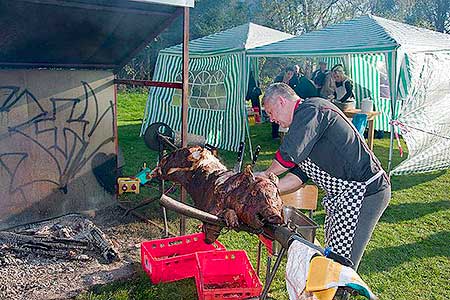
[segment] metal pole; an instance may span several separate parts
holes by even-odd
[[[183,21],[183,57],[182,78],[183,82],[182,83],[183,87],[182,92],[182,115],[181,138],[181,146],[186,148],[187,143],[188,107],[188,102],[189,64],[189,8],[185,6],[184,10]],[[184,235],[186,231],[186,218],[182,215],[180,218],[180,235]],[[182,187],[181,194],[181,202],[184,203],[186,202],[187,194],[186,190]]]
[[[392,160],[393,152],[394,134],[395,126],[393,125],[391,125],[390,139],[389,150],[388,167],[388,168],[387,172],[389,176],[392,169]]]
[[[260,270],[261,253],[262,251],[262,243],[263,242],[259,241],[257,252],[257,275],[259,278]]]
[[[269,276],[266,279],[265,285],[262,293],[260,297],[260,300],[264,300],[268,298],[267,297],[271,284],[272,283],[274,278],[281,263],[282,257],[286,254],[287,250],[288,249],[282,248],[279,253],[273,268],[270,273],[270,271],[270,267],[268,267],[269,272]]]
[[[164,224],[164,238],[167,238],[168,236],[169,229],[168,228],[168,222],[166,209],[163,205],[162,207],[162,211]],[[165,181],[163,180],[162,179],[159,185],[159,189],[161,196],[164,194],[165,186]],[[159,150],[158,161],[162,161],[161,160],[163,156],[163,147],[161,142],[159,146],[160,149]]]
[[[386,68],[389,72],[390,76],[389,85],[390,83],[390,90],[391,102],[390,100],[391,108],[391,121],[393,121],[396,117],[395,111],[397,98],[397,54],[396,50],[391,53],[391,57],[390,64],[388,58],[386,61]],[[392,169],[392,160],[393,152],[394,134],[395,126],[391,123],[390,142],[389,151],[388,166],[388,170],[387,172],[389,176]],[[389,55],[386,55],[387,59]]]
[[[114,82],[116,84],[132,85],[139,86],[149,86],[160,87],[171,88],[182,89],[182,84],[177,82],[163,82],[147,80],[139,80],[119,79],[115,79]]]

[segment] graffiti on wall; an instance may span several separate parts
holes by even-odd
[[[94,90],[88,83],[82,81],[81,85],[84,92],[80,98],[48,98],[38,101],[31,91],[15,86],[0,86],[0,143],[8,143],[0,149],[0,170],[9,177],[9,194],[20,194],[24,201],[27,197],[25,187],[39,183],[47,183],[67,194],[69,184],[104,146],[114,141],[113,131],[114,125],[113,102],[109,101],[108,105],[100,105]],[[38,177],[34,176],[23,176],[27,173],[25,168],[41,168],[44,162],[46,172],[40,172]],[[97,133],[106,127],[111,129],[109,133]]]

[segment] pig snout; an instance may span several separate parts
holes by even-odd
[[[282,219],[281,216],[275,215],[268,217],[267,220],[269,223],[276,224],[280,224],[282,223]]]
[[[264,208],[266,209],[262,210],[261,214],[265,222],[271,223],[274,224],[281,224],[283,223],[283,219],[281,214],[281,210],[274,209],[268,208]]]

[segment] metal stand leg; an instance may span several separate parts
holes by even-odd
[[[272,282],[281,263],[281,261],[287,250],[286,248],[282,248],[279,253],[274,265],[272,271],[267,274],[269,274],[268,278],[266,275],[266,282],[262,293],[260,297],[260,300],[264,300],[266,299]],[[268,270],[270,271],[270,267],[268,263]]]
[[[163,205],[162,208],[162,210],[164,226],[164,237],[168,237],[169,235],[167,215],[166,209]],[[164,192],[164,180],[161,180],[160,186],[160,190],[161,196]]]
[[[164,225],[164,237],[169,237],[169,233],[167,217],[166,209],[163,207],[162,209]]]
[[[169,233],[167,215],[166,208],[162,206],[162,210],[164,226],[164,237],[169,237]],[[164,192],[165,188],[165,184],[164,180],[162,180],[160,182],[159,189],[161,196]],[[158,157],[158,161],[159,163],[163,156],[163,149],[161,143],[160,144],[160,149]]]
[[[265,284],[266,286],[269,279],[271,271],[271,256],[268,256],[267,258],[266,275],[265,280]]]
[[[260,268],[261,255],[262,249],[262,243],[263,242],[259,241],[257,253],[257,262],[256,266],[257,270],[257,275],[259,278]]]

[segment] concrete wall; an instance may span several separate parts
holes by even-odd
[[[111,157],[115,154],[114,131],[114,96],[113,73],[105,71],[67,70],[0,70],[0,229],[14,225],[34,221],[67,213],[100,208],[112,203],[114,197],[101,187],[93,173],[93,158],[100,155]]]

